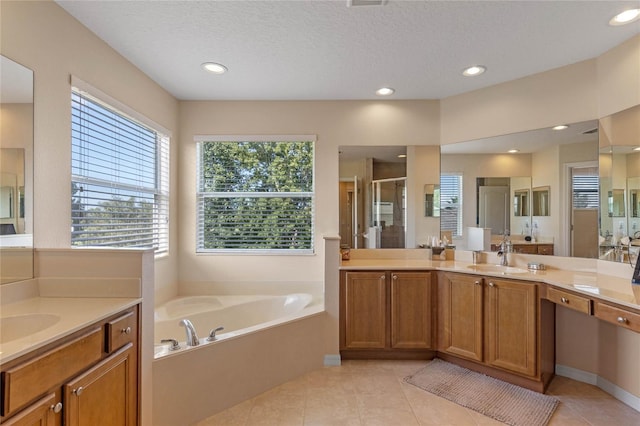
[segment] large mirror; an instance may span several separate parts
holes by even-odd
[[[407,193],[406,189],[407,167],[406,162],[407,150],[405,146],[344,146],[339,148],[340,181],[339,188],[340,195],[339,212],[341,245],[353,248],[404,248],[406,244],[406,211]]]
[[[0,97],[1,103],[0,130],[0,284],[33,278],[33,71],[3,56],[0,56]]]
[[[524,253],[550,254],[597,258],[598,184],[598,122],[594,121],[574,123],[562,129],[548,128],[442,146],[442,179],[452,179],[455,175],[460,182],[461,217],[449,223],[442,222],[443,229],[451,229],[456,237],[456,246],[465,248],[465,228],[470,227],[491,228],[492,248],[496,248],[507,230],[517,251]]]
[[[599,252],[600,259],[621,262],[628,262],[630,253],[633,261],[638,247],[640,247],[640,175],[640,106],[636,106],[600,119],[600,153],[599,158],[601,191],[600,195]]]

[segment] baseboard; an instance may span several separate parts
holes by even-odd
[[[603,378],[595,374],[570,367],[556,364],[555,369],[556,375],[566,377],[578,381],[594,385],[601,389],[632,408],[640,412],[640,397],[636,396]]]
[[[340,366],[341,364],[341,356],[338,354],[325,354],[324,357],[324,366]]]

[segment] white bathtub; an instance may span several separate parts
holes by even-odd
[[[303,293],[295,293],[276,297],[269,295],[257,296],[230,295],[226,296],[191,296],[181,297],[171,300],[155,309],[155,325],[154,338],[156,359],[169,355],[177,354],[185,350],[194,349],[185,345],[186,335],[185,328],[179,325],[179,320],[186,319],[191,321],[197,332],[201,344],[197,348],[212,343],[206,340],[211,330],[220,327],[225,329],[216,334],[217,338],[215,342],[219,342],[229,338],[255,331],[322,310],[321,304],[312,304],[313,298],[311,294]],[[180,342],[180,350],[171,351],[168,344],[161,344],[161,339],[174,339]]]

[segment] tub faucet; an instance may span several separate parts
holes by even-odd
[[[199,340],[197,336],[195,328],[189,319],[182,319],[178,324],[185,327],[186,335],[186,346],[195,346],[199,345]]]

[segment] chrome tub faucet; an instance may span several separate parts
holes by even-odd
[[[189,319],[182,319],[178,324],[185,327],[186,335],[186,346],[198,346],[200,342],[199,341],[195,328]]]

